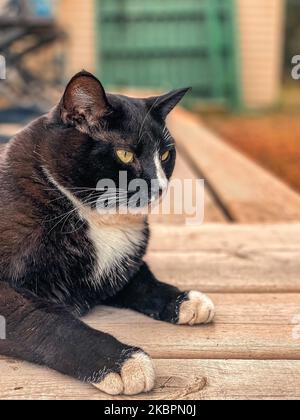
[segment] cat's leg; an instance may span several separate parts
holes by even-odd
[[[150,391],[154,385],[154,373],[153,364],[148,355],[139,349],[123,344],[110,335],[91,329],[63,308],[59,308],[24,292],[15,290],[4,283],[0,283],[0,305],[1,325],[6,325],[6,338],[0,340],[0,354],[43,365],[80,380],[92,384],[102,391],[112,395],[135,395],[142,392]]]
[[[197,291],[182,292],[178,289],[170,285],[159,282],[151,272],[145,263],[140,270],[124,289],[116,296],[104,302],[109,305],[132,309],[158,320],[169,322],[176,324],[185,325],[207,324],[213,321],[215,314],[215,308],[213,303],[209,297],[204,294]]]

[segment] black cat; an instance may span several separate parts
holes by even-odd
[[[98,180],[111,179],[116,185],[118,207],[129,205],[128,197],[124,198],[124,188],[120,187],[119,173],[124,170],[129,182],[135,179],[142,179],[149,185],[156,180],[144,206],[159,198],[167,187],[174,168],[176,155],[174,142],[165,126],[165,119],[186,93],[187,89],[178,90],[163,96],[145,99],[134,99],[123,96],[106,94],[100,82],[91,74],[82,71],[71,80],[59,105],[48,114],[35,121],[16,136],[7,146],[0,157],[0,315],[7,320],[7,339],[0,341],[0,354],[47,366],[68,375],[93,384],[107,393],[114,395],[124,394],[131,395],[151,390],[154,385],[154,372],[152,360],[140,349],[121,343],[111,336],[92,329],[80,321],[79,317],[97,305],[103,304],[133,309],[156,319],[177,324],[196,324],[212,322],[215,308],[209,298],[198,292],[182,292],[171,286],[158,281],[143,261],[149,238],[147,219],[143,213],[125,214],[98,211],[96,205],[105,192],[96,188]]]

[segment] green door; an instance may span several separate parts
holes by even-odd
[[[192,85],[194,97],[209,101],[233,103],[237,99],[238,85],[236,51],[235,43],[234,0],[95,0],[97,8],[98,73],[105,84],[116,88],[128,86],[135,87],[170,89]]]

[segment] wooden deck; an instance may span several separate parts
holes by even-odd
[[[157,322],[136,313],[104,307],[98,309],[86,317],[86,322],[95,328],[111,333],[121,340],[144,348],[155,360],[158,379],[153,393],[137,397],[141,399],[174,400],[213,399],[300,399],[300,197],[283,183],[225,144],[184,111],[177,111],[169,123],[178,141],[179,156],[175,177],[193,179],[204,176],[206,180],[205,225],[188,227],[185,215],[152,216],[153,234],[147,259],[155,272],[161,278],[184,289],[198,289],[208,293],[217,305],[217,316],[214,324],[202,327],[179,327]],[[113,399],[93,388],[43,368],[17,361],[0,358],[0,399]]]

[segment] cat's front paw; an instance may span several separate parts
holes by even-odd
[[[212,301],[209,297],[202,293],[196,291],[192,291],[187,293],[185,298],[180,305],[178,309],[178,325],[189,325],[191,326],[199,324],[207,324],[212,322],[215,316],[215,307]]]
[[[131,396],[151,391],[153,389],[155,380],[155,372],[153,362],[149,356],[142,351],[136,351],[123,363],[118,373],[116,372],[108,373],[101,382],[97,384],[92,384],[100,390],[110,395],[116,396],[119,395],[127,395]]]

